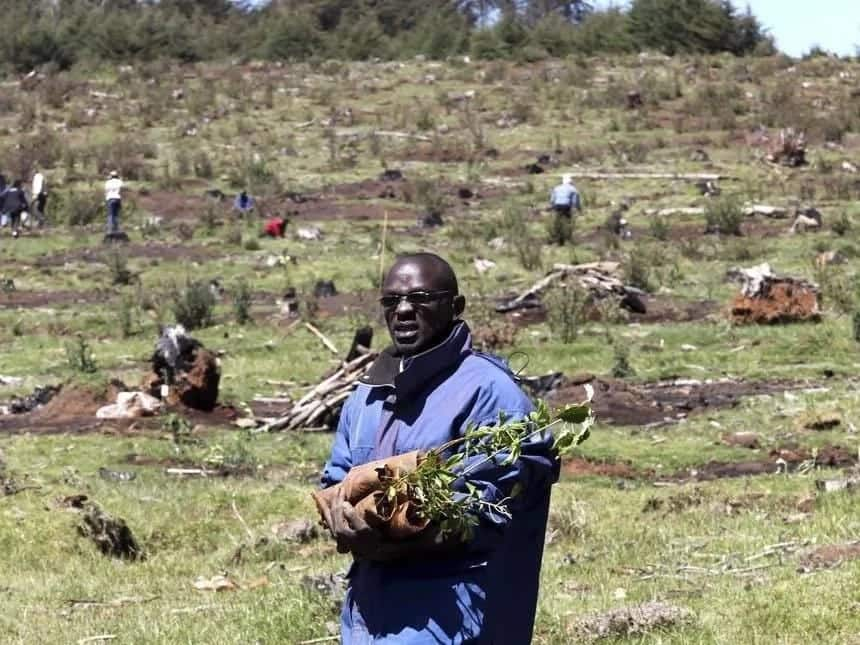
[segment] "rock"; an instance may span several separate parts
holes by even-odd
[[[419,217],[417,223],[420,228],[434,228],[442,226],[444,222],[440,213],[435,212],[429,213]]]
[[[85,505],[82,520],[77,529],[81,536],[90,538],[104,555],[131,560],[144,559],[144,553],[124,520],[120,518],[115,518],[101,509],[97,504],[90,502]]]
[[[9,407],[10,414],[21,414],[30,412],[48,403],[60,390],[60,386],[40,386],[35,388],[33,393],[25,397],[13,399]]]
[[[634,110],[643,107],[644,103],[643,98],[640,92],[635,90],[633,91],[629,91],[626,96],[626,106],[628,110]]]
[[[831,251],[826,251],[818,254],[815,259],[815,266],[820,269],[832,265],[841,264],[847,261],[846,257],[837,251]]]
[[[281,522],[273,526],[271,530],[276,539],[287,542],[308,543],[322,536],[317,525],[306,519],[293,520]]]
[[[475,198],[477,196],[475,192],[471,189],[467,187],[459,187],[457,191],[458,198],[462,200],[467,200]]]
[[[694,162],[709,162],[710,158],[708,154],[705,150],[701,149],[695,149],[690,156],[690,160]]]
[[[473,260],[473,264],[478,273],[482,274],[491,269],[496,267],[496,263],[494,261],[478,257]]]
[[[503,237],[495,237],[488,242],[488,246],[495,251],[499,251],[505,248],[506,242]]]
[[[218,202],[222,202],[226,200],[227,196],[219,189],[209,189],[204,192],[204,196]]]
[[[740,447],[751,449],[756,449],[760,447],[760,438],[758,434],[754,432],[736,432],[729,435],[725,435],[721,437],[721,442],[727,446]]]
[[[843,161],[841,165],[842,170],[846,172],[853,173],[858,173],[858,167],[854,164],[848,161]]]
[[[112,470],[107,468],[101,467],[98,472],[101,479],[106,481],[121,482],[127,482],[135,480],[137,476],[137,473],[133,471],[120,471]]]
[[[181,88],[177,88],[179,89],[174,90],[171,95],[174,101],[175,100],[182,100],[184,97],[184,90]]]
[[[128,419],[155,416],[163,407],[162,401],[151,395],[143,392],[119,392],[116,403],[99,408],[96,413],[96,418],[103,419]]]
[[[296,235],[299,239],[307,241],[314,241],[322,239],[322,232],[317,226],[309,226],[307,227],[299,227],[296,231]]]
[[[385,169],[379,176],[379,181],[389,182],[400,181],[404,180],[404,176],[402,171],[398,169]]]
[[[540,165],[536,163],[533,163],[525,166],[525,171],[529,174],[542,174],[545,172],[544,168]]]
[[[313,293],[315,297],[319,298],[322,297],[331,297],[337,295],[337,291],[334,282],[330,280],[318,280],[315,284]]]

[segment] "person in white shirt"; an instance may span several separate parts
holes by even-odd
[[[110,172],[109,177],[105,184],[105,196],[107,207],[108,217],[107,224],[108,234],[119,232],[119,219],[121,207],[121,191],[123,184],[118,172],[114,170]]]
[[[36,219],[38,226],[44,226],[46,219],[45,208],[47,200],[47,188],[45,178],[42,172],[37,169],[33,177],[31,197]]]

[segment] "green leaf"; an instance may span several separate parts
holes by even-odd
[[[572,404],[564,407],[556,412],[556,417],[567,423],[582,423],[586,421],[591,414],[591,407],[585,404]]]

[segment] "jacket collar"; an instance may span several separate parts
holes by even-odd
[[[457,365],[472,352],[471,333],[468,326],[463,320],[455,324],[447,338],[437,345],[413,356],[402,358],[392,346],[382,351],[366,374],[359,379],[361,383],[375,387],[394,387],[397,392],[403,394],[415,391],[438,374]],[[402,371],[400,370],[401,360],[403,365]]]

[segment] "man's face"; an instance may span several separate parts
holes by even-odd
[[[388,274],[382,288],[382,296],[403,296],[413,294],[411,301],[403,297],[390,306],[383,305],[383,311],[388,329],[396,350],[403,356],[412,356],[438,344],[450,329],[453,321],[463,311],[464,299],[448,290],[449,286],[431,264],[408,260],[395,265]]]

